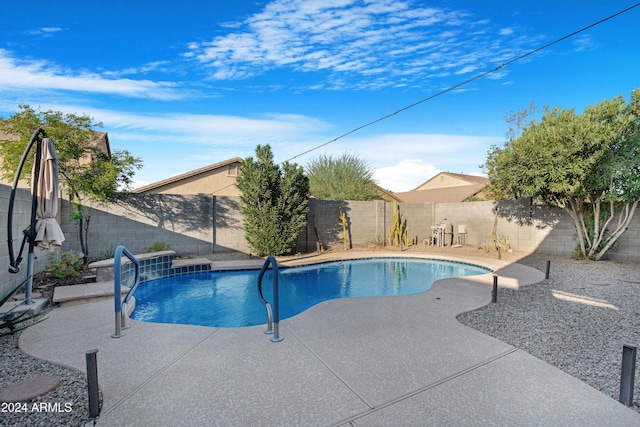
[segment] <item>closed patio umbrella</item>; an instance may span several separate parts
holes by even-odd
[[[57,153],[56,153],[50,138],[43,138],[40,166],[38,173],[36,193],[37,197],[37,220],[35,228],[35,242],[38,247],[43,250],[59,248],[65,239],[62,231],[55,217],[58,211],[58,189],[59,185]]]
[[[33,273],[34,248],[37,242],[38,246],[44,249],[59,247],[64,240],[64,236],[55,218],[58,207],[58,171],[57,156],[50,139],[46,135],[45,131],[40,128],[34,132],[24,152],[16,173],[10,195],[7,219],[7,235],[9,258],[9,272],[15,274],[20,271],[19,266],[22,259],[22,251],[28,241],[27,275],[25,289],[25,304],[32,304],[31,296]],[[13,243],[13,210],[18,183],[22,169],[31,149],[35,144],[36,153],[32,177],[32,203],[30,224],[23,232],[23,240],[18,256],[14,256]]]

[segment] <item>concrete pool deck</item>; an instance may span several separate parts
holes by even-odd
[[[499,286],[516,288],[541,281],[545,275],[537,269],[506,261],[456,256],[457,260],[490,267],[495,273],[437,281],[429,291],[413,295],[342,299],[323,302],[298,315],[280,322],[281,343],[271,343],[262,326],[231,329],[145,323],[131,320],[125,336],[114,340],[113,301],[102,301],[53,309],[48,315],[48,320],[27,329],[20,338],[20,348],[29,355],[85,371],[85,352],[97,348],[99,382],[104,402],[97,425],[113,426],[204,425],[321,425],[325,426],[448,425],[640,425],[639,414],[589,386],[521,350],[458,323],[457,314],[490,304],[493,274],[499,276]],[[214,268],[243,268],[262,265],[262,260],[237,263],[213,262]],[[286,261],[284,266],[331,260],[332,255]],[[359,257],[388,255],[375,252],[355,254]],[[454,259],[446,256],[431,255],[427,258]]]

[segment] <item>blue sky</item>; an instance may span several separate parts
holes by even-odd
[[[380,186],[395,191],[411,190],[440,171],[479,174],[489,146],[504,143],[505,113],[525,109],[530,103],[576,109],[620,95],[628,96],[640,83],[640,6],[527,58],[299,157],[303,153],[358,127],[392,113],[633,5],[635,1],[553,0],[494,1],[448,0],[344,0],[198,1],[129,0],[56,2],[35,0],[20,3],[0,0],[0,116],[9,117],[23,103],[39,109],[91,115],[109,133],[112,149],[126,149],[143,160],[144,166],[135,176],[138,186],[237,156],[252,156],[257,144],[271,144],[277,162],[292,159],[303,166],[319,155],[357,154],[369,163]]]

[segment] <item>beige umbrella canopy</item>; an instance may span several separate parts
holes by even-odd
[[[24,152],[15,175],[9,199],[7,219],[7,236],[9,259],[8,271],[13,274],[18,273],[24,247],[28,240],[29,246],[27,265],[27,275],[25,287],[25,304],[33,304],[31,297],[33,274],[34,247],[37,245],[44,249],[53,249],[59,247],[65,239],[61,229],[55,218],[58,208],[58,166],[57,155],[53,147],[52,141],[48,138],[44,129],[38,128],[33,134]],[[13,213],[16,191],[22,170],[30,151],[34,144],[36,145],[36,153],[32,176],[32,203],[29,227],[23,231],[23,240],[17,258],[13,249]]]
[[[56,153],[50,138],[43,138],[42,143],[42,150],[37,180],[34,180],[37,184],[35,189],[37,198],[37,220],[35,228],[35,243],[42,250],[55,249],[61,246],[65,238],[60,226],[55,218],[58,211],[58,197],[59,177],[57,153]]]

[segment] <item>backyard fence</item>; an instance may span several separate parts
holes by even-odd
[[[94,205],[87,211],[91,216],[88,240],[90,258],[107,258],[112,256],[117,246],[124,245],[134,253],[139,253],[158,242],[164,242],[180,255],[208,255],[252,252],[245,241],[239,197],[206,195],[133,194],[124,201],[107,205]],[[493,233],[506,250],[570,256],[575,248],[575,231],[571,219],[561,210],[533,204],[528,199],[504,202],[425,203],[420,204],[404,203],[397,205],[406,220],[409,242],[420,245],[431,236],[431,226],[445,221],[453,225],[454,243],[459,235],[466,244],[489,249],[492,245]],[[319,236],[325,249],[343,247],[343,231],[340,211],[346,215],[348,244],[352,247],[379,247],[386,244],[389,231],[393,224],[393,203],[382,201],[330,201],[310,199],[306,227],[299,236],[297,252],[315,252]],[[628,230],[608,253],[608,259],[624,261],[640,261],[640,213],[637,212]],[[72,219],[70,203],[63,198],[60,204],[59,222],[65,234],[64,250],[80,250],[77,225]],[[28,190],[18,190],[16,196],[13,235],[22,239],[22,230],[28,225],[31,199]],[[6,243],[0,247],[2,263],[0,295],[4,294],[24,278],[22,274],[12,275],[7,272],[9,261]],[[0,212],[6,225],[7,206],[10,190],[8,186],[0,185]],[[48,253],[37,253],[34,271],[40,271],[46,266]]]

